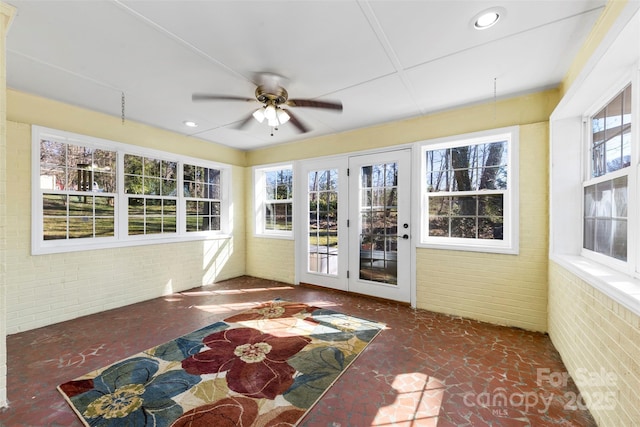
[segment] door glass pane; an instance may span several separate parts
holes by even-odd
[[[397,215],[398,167],[397,163],[383,163],[362,167],[360,171],[361,194],[360,215],[361,220],[360,229],[360,260],[359,275],[360,279],[395,285],[397,284],[397,239],[398,229]]]
[[[338,231],[337,227],[338,215],[338,169],[333,169],[311,171],[308,176],[308,211],[309,225],[308,248],[308,272],[334,276],[338,274]]]

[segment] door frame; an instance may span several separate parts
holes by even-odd
[[[306,259],[309,249],[305,247],[307,226],[300,226],[301,222],[308,222],[305,202],[307,195],[307,177],[305,171],[310,169],[305,165],[318,162],[316,164],[335,162],[343,162],[348,166],[349,157],[405,150],[410,150],[411,156],[409,179],[411,184],[410,197],[410,219],[411,223],[410,254],[410,307],[417,308],[417,295],[416,256],[417,246],[420,236],[420,196],[417,192],[419,187],[415,182],[419,182],[420,159],[415,156],[419,151],[415,143],[409,143],[385,148],[350,152],[339,155],[324,156],[302,159],[294,162],[294,222],[295,226],[294,237],[294,256],[295,270],[294,284],[298,285],[302,282],[301,277],[307,267]],[[345,281],[345,291],[349,293],[346,275],[346,268],[339,276]],[[350,196],[347,189],[347,205]],[[341,219],[346,223],[347,218]],[[347,228],[346,235],[350,234]]]
[[[411,254],[413,250],[411,245],[413,230],[411,219],[411,183],[412,179],[411,172],[412,167],[411,150],[405,149],[400,149],[392,151],[349,156],[349,167],[351,171],[349,206],[349,212],[351,224],[349,231],[350,246],[349,251],[349,266],[351,270],[348,286],[350,291],[403,302],[411,302]],[[361,181],[360,170],[364,166],[384,163],[396,163],[399,168],[397,187],[398,202],[397,209],[398,214],[396,235],[397,239],[397,284],[391,284],[360,278],[362,249],[360,244],[361,226]],[[401,239],[401,235],[409,235],[409,240]],[[400,228],[402,223],[408,225],[407,229]]]

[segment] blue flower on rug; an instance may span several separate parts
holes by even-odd
[[[134,426],[151,425],[157,427],[169,426],[171,422],[183,414],[182,408],[171,398],[186,391],[202,380],[199,376],[189,374],[180,369],[168,371],[157,375],[159,364],[157,360],[141,357],[129,359],[111,366],[93,380],[93,389],[71,397],[72,402],[80,413],[91,426],[112,427],[127,425]]]
[[[180,362],[184,359],[200,352],[204,346],[203,342],[203,338],[215,332],[221,331],[229,328],[229,324],[222,322],[218,322],[203,328],[156,347],[150,351],[153,356],[168,361],[176,361]]]

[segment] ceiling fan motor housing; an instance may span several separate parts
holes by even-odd
[[[269,93],[263,85],[259,85],[256,89],[255,94],[256,98],[260,103],[277,105],[281,105],[286,103],[288,98],[288,94],[286,90],[282,87],[278,87],[275,93]]]

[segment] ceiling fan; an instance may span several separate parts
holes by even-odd
[[[272,129],[271,133],[273,137],[273,131],[286,122],[290,122],[299,132],[304,133],[311,130],[290,110],[295,107],[305,107],[332,110],[340,113],[343,108],[341,101],[323,101],[308,99],[289,99],[288,93],[281,83],[283,77],[275,74],[267,73],[258,73],[257,78],[258,82],[254,98],[225,95],[195,93],[191,96],[193,101],[233,101],[256,102],[263,105],[238,123],[237,128],[242,129],[254,119],[261,123],[265,121]]]

